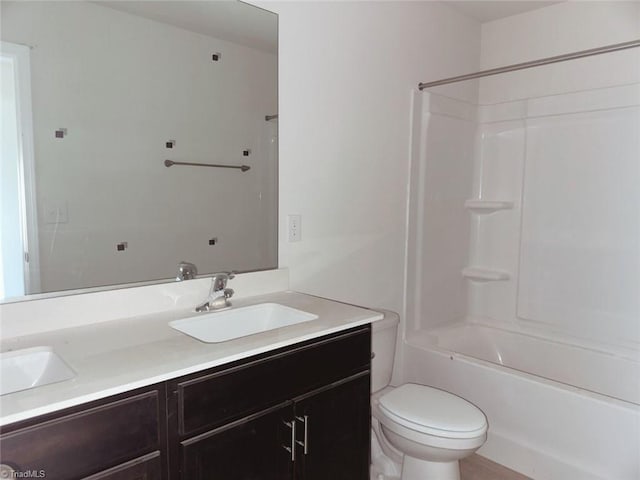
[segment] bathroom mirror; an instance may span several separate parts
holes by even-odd
[[[277,15],[238,1],[52,1],[2,1],[1,7],[3,140],[0,185],[2,216],[0,302],[31,298],[35,294],[67,294],[90,288],[111,288],[144,282],[175,281],[180,261],[194,262],[200,275],[228,270],[241,272],[277,268]]]

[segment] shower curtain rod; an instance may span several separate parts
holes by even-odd
[[[550,64],[602,54],[633,48],[640,47],[640,39],[576,52],[572,53],[549,57],[537,60],[515,64],[503,67],[495,68],[464,75],[423,83],[419,83],[418,87],[420,91],[426,88],[478,78],[509,72]]]

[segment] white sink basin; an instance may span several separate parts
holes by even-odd
[[[75,376],[75,372],[49,347],[34,347],[26,349],[12,351],[0,354],[0,395],[7,394],[70,379]]]
[[[184,333],[204,342],[211,343],[217,343],[271,330],[317,319],[317,315],[274,303],[264,303],[256,305],[209,313],[197,316],[170,322],[169,326]]]

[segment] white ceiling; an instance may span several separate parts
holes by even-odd
[[[508,0],[502,1],[486,1],[482,0],[470,1],[445,0],[444,3],[469,16],[483,23],[494,20],[514,15],[549,6],[550,5],[563,2],[555,1],[512,1]]]
[[[103,6],[171,25],[191,31],[237,43],[271,53],[277,53],[277,15],[244,3],[233,0],[201,1],[183,0],[103,0],[94,2]],[[496,1],[473,0],[469,1],[453,0],[443,0],[443,2],[461,12],[481,22],[485,22],[545,7],[560,2],[556,1],[514,1],[510,0]]]
[[[271,53],[277,53],[277,16],[271,12],[240,2],[232,0],[221,1],[159,0],[142,0],[132,1],[110,0],[94,2],[100,5],[206,35],[237,43],[242,45]]]

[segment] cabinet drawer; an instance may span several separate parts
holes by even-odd
[[[85,478],[84,480],[161,480],[161,453],[158,451],[152,453],[101,472]]]
[[[17,471],[43,471],[47,478],[53,478],[62,480],[80,478],[143,455],[160,449],[159,430],[159,400],[157,391],[151,391],[117,401],[111,402],[3,434],[0,438],[1,463],[8,465]]]
[[[178,417],[179,435],[184,436],[213,428],[264,409],[283,401],[369,368],[371,345],[370,328],[366,326],[284,349],[200,376],[191,376],[175,385],[178,398]]]

